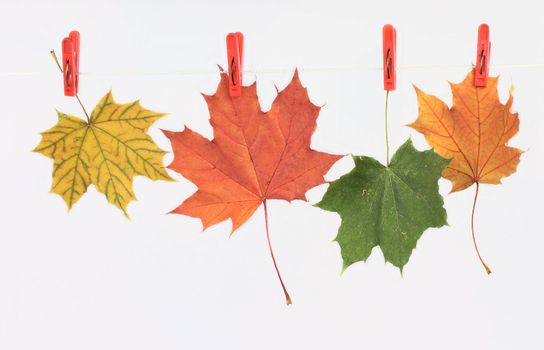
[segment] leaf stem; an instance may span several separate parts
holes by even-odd
[[[81,107],[87,119],[87,122],[90,123],[90,119],[89,115],[80,99],[77,93],[75,96]]]
[[[265,220],[266,232],[267,240],[270,253],[276,272],[278,277],[286,299],[286,304],[288,305],[292,304],[292,302],[288,292],[287,291],[283,281],[277,265],[272,247],[269,233],[268,214],[267,205],[266,200],[263,201],[264,209]]]
[[[472,210],[471,222],[472,234],[472,238],[475,249],[479,259],[481,263],[485,269],[486,270],[487,274],[491,274],[491,272],[492,272],[488,266],[484,261],[481,256],[479,251],[475,236],[474,222],[476,205],[479,191],[479,184],[480,183],[476,182],[476,188],[473,205]]]
[[[54,50],[51,50],[50,53],[52,56],[52,57],[57,65],[61,73],[63,72],[63,70],[60,64],[56,54]]]
[[[89,115],[79,97],[77,93],[75,96],[79,103],[86,117],[87,121],[87,123],[90,123],[90,119]],[[62,74],[63,72],[63,71],[62,67],[54,50],[51,50],[50,52],[52,57],[59,69]]]
[[[388,104],[389,90],[386,91],[385,108],[385,129],[386,149],[386,165],[389,166],[389,155],[390,151],[389,146],[388,124]]]

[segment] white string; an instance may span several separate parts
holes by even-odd
[[[137,70],[93,72],[94,71],[81,71],[79,75],[88,77],[95,76],[163,76],[167,75],[178,76],[201,75],[214,75],[218,73],[218,68],[214,69],[197,69],[175,70]],[[324,73],[347,72],[382,71],[383,67],[374,67],[354,66],[352,67],[327,67],[305,68],[298,68],[298,71],[305,73]],[[472,68],[472,65],[423,65],[419,66],[415,65],[413,66],[398,66],[397,71],[437,70],[464,70]],[[544,63],[535,63],[533,64],[512,64],[490,65],[490,69],[513,69],[517,68],[528,69],[544,69]],[[50,72],[6,72],[0,73],[0,77],[18,77],[59,75],[53,70]],[[295,67],[290,68],[274,68],[266,69],[244,70],[244,74],[267,74],[292,73]]]

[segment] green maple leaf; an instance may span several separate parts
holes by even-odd
[[[321,202],[315,205],[323,209],[340,213],[342,221],[336,239],[341,248],[341,253],[345,269],[353,263],[366,260],[375,246],[380,246],[386,260],[396,266],[402,271],[423,232],[429,227],[440,227],[447,224],[447,214],[443,206],[443,199],[438,190],[438,181],[443,170],[448,166],[449,162],[431,150],[420,152],[413,147],[411,140],[407,140],[398,150],[387,167],[372,158],[363,156],[354,156],[355,168],[349,173],[331,183]]]

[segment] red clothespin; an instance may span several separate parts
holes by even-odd
[[[63,39],[62,44],[62,63],[64,86],[64,92],[65,96],[74,96],[78,94],[79,71],[79,60],[80,38],[80,34],[76,31],[72,31],[69,36]]]
[[[489,66],[491,46],[489,39],[489,26],[486,24],[481,24],[479,27],[478,32],[477,53],[474,80],[474,85],[477,87],[485,87],[487,82]]]
[[[396,31],[394,27],[389,24],[385,24],[382,31],[383,43],[383,66],[384,86],[384,90],[391,91],[396,89]]]
[[[228,62],[229,90],[230,96],[235,97],[241,96],[242,92],[243,64],[243,51],[244,37],[241,32],[229,33],[226,38]]]

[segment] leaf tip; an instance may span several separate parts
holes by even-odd
[[[160,128],[158,129],[170,140],[175,136],[176,132]]]
[[[401,278],[404,279],[404,269],[403,271],[404,266],[405,265],[398,267],[400,272]]]
[[[240,223],[234,223],[231,218],[231,230],[229,234],[229,237],[230,239],[240,226]]]
[[[165,166],[167,167],[163,167],[164,172],[166,175],[165,177],[164,174],[162,180],[164,181],[173,182],[177,182],[178,180],[173,178],[166,170],[171,168],[168,167],[170,166]]]
[[[351,264],[347,263],[344,259],[343,261],[342,266],[340,273],[340,276],[344,276],[343,275],[348,268]],[[336,242],[336,239],[335,240]]]
[[[416,92],[417,95],[419,95],[423,92],[416,84],[412,83],[412,86]]]
[[[176,210],[178,209],[177,208],[170,210],[171,211],[165,213],[165,215],[168,215],[177,214]]]

